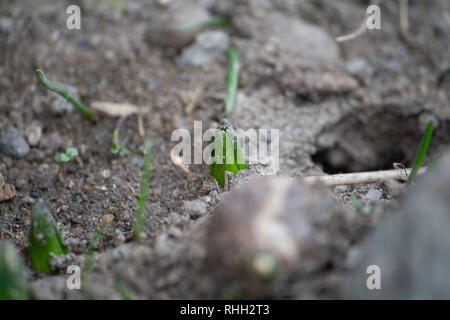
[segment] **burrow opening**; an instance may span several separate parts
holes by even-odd
[[[394,169],[394,163],[398,163],[408,167],[412,167],[426,125],[431,118],[436,125],[427,155],[427,159],[431,156],[438,157],[450,144],[450,120],[438,120],[433,116],[427,113],[404,114],[399,108],[387,108],[364,110],[349,114],[325,130],[318,136],[316,146],[317,150],[312,156],[312,160],[322,168],[324,172],[329,174]]]

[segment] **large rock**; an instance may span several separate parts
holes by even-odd
[[[344,282],[343,294],[345,298],[366,299],[450,299],[450,164],[450,152],[446,152],[432,171],[425,176],[417,179],[415,184],[403,202],[401,208],[379,226],[361,249],[354,261],[353,269],[348,280]],[[366,283],[369,276],[375,275],[372,270],[369,275],[367,269],[371,265],[379,266],[380,270],[380,280],[381,289],[375,289],[369,290]]]

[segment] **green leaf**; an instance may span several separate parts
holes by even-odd
[[[78,156],[78,151],[77,149],[72,147],[68,147],[66,150],[66,154],[71,158]]]
[[[26,281],[25,268],[18,252],[15,246],[8,242],[2,241],[0,244],[0,300],[28,300],[28,295]]]
[[[50,212],[40,202],[33,208],[31,226],[29,236],[29,241],[30,245],[28,250],[31,261],[37,271],[49,272],[53,272],[49,262],[50,258],[50,253],[54,253],[56,255],[62,255],[70,253],[65,245],[64,245],[56,224]]]
[[[64,153],[60,153],[59,156],[59,161],[62,163],[66,163],[66,162],[70,161],[70,157],[66,154]]]
[[[424,134],[420,143],[418,152],[415,160],[414,165],[408,178],[406,185],[409,186],[412,182],[418,171],[425,157],[428,150],[429,146],[432,136],[434,127],[432,121],[430,121],[427,125]]]
[[[217,129],[216,134],[213,138],[214,148],[211,154],[213,162],[210,166],[210,175],[215,178],[220,186],[224,188],[225,182],[225,172],[228,171],[236,174],[239,170],[243,170],[247,168],[244,155],[239,145],[237,137],[231,125],[223,121],[221,128]],[[222,153],[218,152],[220,149]]]

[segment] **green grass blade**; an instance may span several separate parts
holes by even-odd
[[[26,283],[25,267],[17,249],[14,245],[3,240],[0,244],[0,300],[28,300],[28,293]]]
[[[89,109],[76,99],[68,93],[68,91],[58,84],[47,79],[43,71],[39,69],[35,70],[35,75],[42,85],[49,90],[58,94],[64,98],[68,101],[73,105],[82,113],[88,118],[96,123],[96,117],[91,113]]]
[[[231,23],[231,19],[227,17],[215,17],[213,18],[208,20],[200,21],[196,21],[190,22],[180,25],[175,29],[179,31],[184,31],[198,28],[203,27],[224,26],[232,24]]]
[[[118,292],[122,299],[123,300],[131,300],[133,299],[133,295],[126,289],[121,279],[117,279],[116,282],[116,288]]]
[[[228,81],[227,89],[226,108],[226,113],[231,113],[234,107],[236,96],[238,86],[239,74],[239,59],[238,55],[237,50],[234,46],[230,46],[228,50],[229,54],[229,59],[230,63]]]
[[[97,230],[93,238],[90,242],[86,251],[85,258],[84,269],[85,273],[87,273],[96,268],[96,266],[93,260],[93,255],[95,250],[97,249],[100,242],[104,235],[105,231],[105,226],[100,226]]]
[[[28,250],[31,261],[37,271],[48,272],[54,272],[50,264],[50,253],[57,255],[64,255],[69,253],[69,251],[63,243],[62,239],[52,215],[40,202],[34,208],[32,214],[32,218],[29,236],[29,241],[30,245]]]
[[[432,136],[434,128],[433,123],[431,120],[427,125],[424,134],[420,143],[418,152],[412,169],[407,181],[406,185],[409,186],[412,182],[418,171],[425,157],[428,150],[429,146]]]
[[[105,1],[118,10],[122,12],[125,10],[125,6],[123,2],[119,0],[105,0]]]
[[[145,216],[145,212],[148,194],[149,185],[149,181],[151,176],[151,172],[153,165],[153,143],[151,139],[147,138],[145,142],[145,152],[144,167],[140,189],[137,209],[136,214],[136,225],[135,230],[136,238],[139,238],[144,226]]]
[[[440,87],[444,81],[446,77],[450,75],[450,67],[448,68],[441,73],[440,74],[438,77],[437,82],[437,86]]]

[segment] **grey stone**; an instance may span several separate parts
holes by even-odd
[[[10,126],[1,132],[0,137],[0,151],[8,155],[13,156],[18,158],[22,158],[26,156],[30,150],[29,146],[22,134],[13,126]]]
[[[225,32],[221,31],[207,31],[197,35],[195,43],[188,47],[183,50],[181,58],[182,63],[193,66],[201,66],[206,64],[214,60],[218,56],[226,51],[229,45],[230,41],[229,36]]]
[[[366,200],[373,201],[377,201],[381,198],[382,194],[382,192],[378,189],[371,189],[364,195],[364,199]]]
[[[195,200],[191,201],[184,201],[182,206],[182,210],[186,213],[187,213],[193,218],[198,218],[204,216],[206,213],[206,204],[200,200]]]
[[[415,184],[409,191],[400,208],[387,217],[359,250],[358,256],[347,279],[343,281],[343,299],[450,299],[450,293],[450,198],[450,152],[446,152],[439,161],[433,171],[417,179]],[[381,275],[381,289],[368,290],[366,283],[369,276],[366,269],[372,265],[379,266]]]

